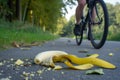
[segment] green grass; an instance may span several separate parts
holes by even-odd
[[[113,35],[108,34],[108,40],[116,41],[120,41],[120,31],[119,33],[117,32],[115,33],[111,34]],[[120,30],[120,29],[119,28],[119,30]]]
[[[120,26],[119,25],[117,26],[111,25],[109,28],[108,36],[107,39],[113,41],[120,41]]]
[[[54,35],[49,32],[44,32],[44,31],[39,28],[41,27],[33,26],[30,24],[24,24],[19,22],[7,23],[9,22],[0,21],[0,49],[7,47],[10,48],[8,47],[12,47],[12,44],[13,42],[24,43],[40,42],[43,42],[51,40],[58,38],[59,37]]]

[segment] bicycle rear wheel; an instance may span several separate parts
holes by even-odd
[[[94,47],[94,48],[98,49],[102,47],[104,44],[106,40],[108,32],[109,21],[107,8],[106,5],[103,0],[96,0],[93,8],[91,12],[91,19],[90,17],[91,20],[89,24],[90,33],[89,31],[89,33],[91,42]],[[93,15],[94,12],[95,15]],[[95,17],[92,17],[93,16]]]

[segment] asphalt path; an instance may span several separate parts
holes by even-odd
[[[111,41],[107,41],[104,46],[100,49],[94,49],[91,44],[90,41],[86,40],[84,40],[80,46],[77,46],[75,40],[70,38],[61,38],[56,40],[47,42],[39,46],[34,46],[27,48],[12,48],[7,50],[1,51],[0,52],[0,80],[120,80],[120,42]],[[87,75],[86,72],[88,70],[73,70],[68,68],[62,63],[56,63],[62,65],[66,68],[59,70],[55,70],[51,68],[46,67],[34,64],[33,60],[36,55],[41,52],[45,51],[49,51],[50,50],[57,50],[64,51],[68,53],[76,55],[80,57],[86,57],[86,55],[91,54],[97,53],[99,54],[99,58],[103,59],[117,66],[117,68],[115,69],[103,69],[104,74],[103,75],[93,74]],[[15,63],[17,59],[23,60],[25,64],[21,66],[16,66]],[[95,67],[92,69],[102,69],[99,67]],[[112,53],[112,56],[108,55]]]

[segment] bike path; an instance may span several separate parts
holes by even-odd
[[[56,40],[47,42],[45,44],[38,46],[33,46],[29,48],[14,48],[2,51],[0,51],[0,80],[120,80],[119,76],[120,74],[120,53],[120,42],[108,41],[105,44],[101,49],[94,49],[91,44],[90,41],[86,40],[83,41],[81,45],[82,46],[77,46],[75,40],[70,38],[61,38]],[[86,75],[86,71],[88,70],[73,70],[69,69],[62,63],[57,63],[64,66],[65,68],[61,70],[54,70],[51,68],[49,68],[42,66],[37,65],[33,63],[33,58],[40,52],[47,51],[51,50],[59,50],[68,52],[68,53],[76,55],[80,57],[84,57],[89,54],[92,54],[97,53],[100,55],[99,58],[106,60],[117,66],[117,68],[113,70],[107,69],[103,69],[104,73],[103,75],[95,75],[97,74]],[[15,61],[19,59],[22,60],[23,60],[25,64],[26,65],[20,66],[15,66]],[[100,69],[100,67],[95,67],[92,69]],[[110,53],[114,54],[111,56],[108,54]]]

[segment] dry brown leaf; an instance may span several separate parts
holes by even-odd
[[[13,42],[12,45],[13,46],[19,48],[20,46],[17,42]]]

